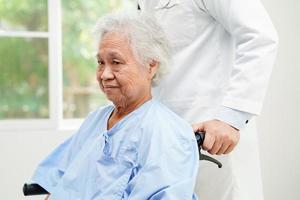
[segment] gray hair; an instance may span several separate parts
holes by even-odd
[[[133,51],[136,57],[141,63],[145,65],[152,60],[158,62],[159,66],[158,70],[152,82],[152,85],[157,85],[162,76],[168,71],[167,68],[170,58],[170,48],[169,43],[163,30],[160,25],[156,21],[154,16],[148,13],[142,12],[127,13],[119,12],[117,13],[111,13],[104,16],[99,19],[95,27],[94,32],[98,46],[102,39],[105,34],[111,32],[115,32],[125,34],[127,37]]]

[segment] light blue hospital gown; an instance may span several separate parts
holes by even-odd
[[[129,114],[107,131],[107,121],[115,106],[111,105],[101,108],[89,114],[77,133],[59,146],[39,164],[33,176],[32,181],[39,184],[51,193],[50,199],[57,200],[172,200],[187,200],[198,199],[193,193],[198,167],[198,153],[196,141],[190,125],[156,100],[150,100]]]

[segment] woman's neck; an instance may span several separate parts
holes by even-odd
[[[137,109],[146,102],[151,99],[152,99],[152,96],[150,95],[148,96],[147,96],[131,103],[115,104],[115,108],[109,119],[108,124],[108,129],[112,128],[114,125],[115,124],[127,115]]]

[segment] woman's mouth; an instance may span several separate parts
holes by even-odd
[[[115,89],[119,87],[118,86],[112,85],[103,85],[103,89],[105,93]]]
[[[104,89],[117,88],[117,86],[111,85],[104,85],[103,87]]]

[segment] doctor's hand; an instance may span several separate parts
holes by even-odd
[[[202,148],[207,151],[211,154],[213,155],[218,154],[216,155],[226,154],[230,153],[235,147],[239,141],[240,135],[239,131],[228,124],[224,122],[217,120],[213,119],[215,120],[211,120],[200,123],[194,124],[192,125],[194,132],[198,131],[205,132],[205,138],[203,143]]]

